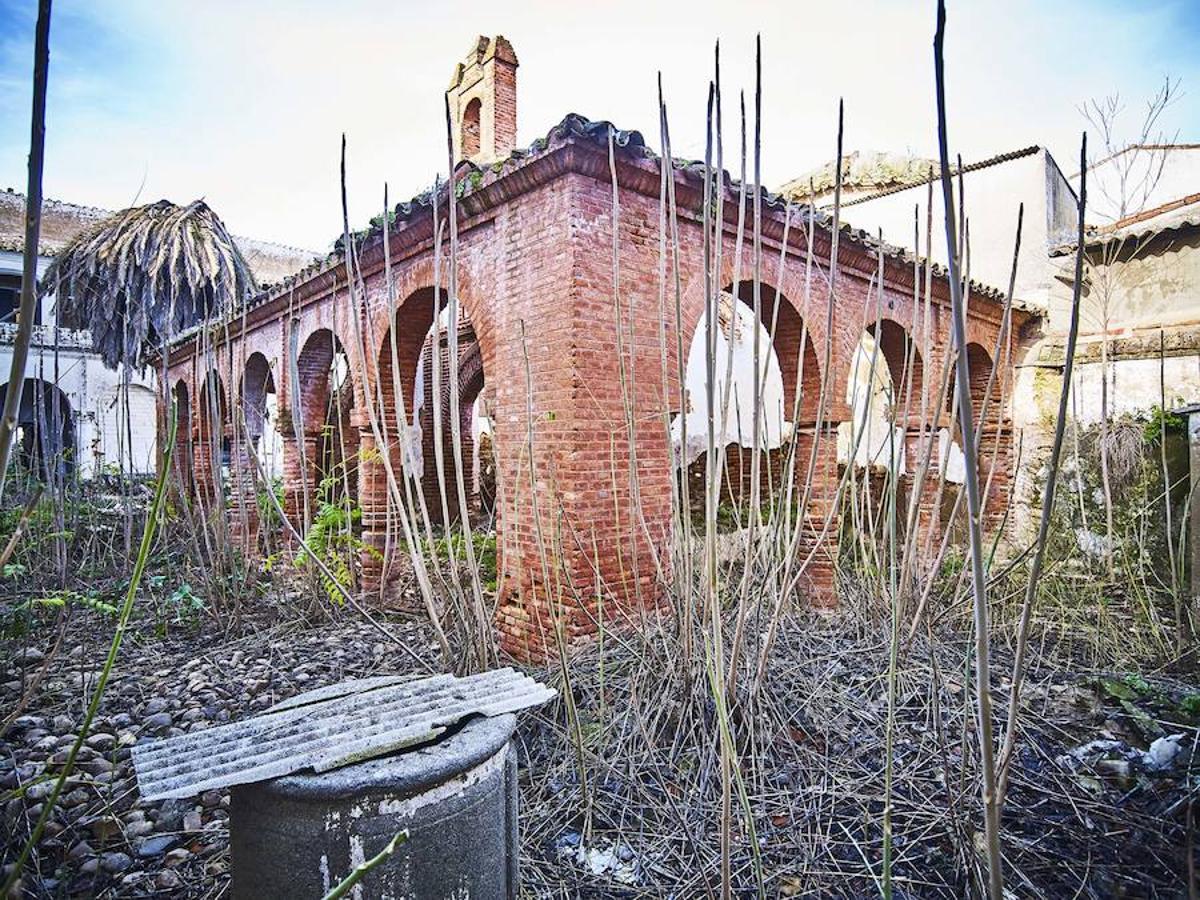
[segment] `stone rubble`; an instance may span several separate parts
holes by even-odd
[[[305,627],[303,622],[259,628],[245,637],[224,641],[219,634],[172,634],[166,638],[148,637],[152,629],[130,630],[100,708],[21,883],[28,896],[211,896],[225,890],[229,877],[228,838],[229,792],[208,791],[198,797],[141,805],[129,749],[138,742],[196,731],[256,713],[297,693],[350,678],[416,671],[412,658],[363,621],[347,616]],[[90,636],[67,635],[63,646],[87,646],[83,652],[60,655],[34,700],[0,737],[0,796],[7,798],[0,810],[0,830],[6,845],[5,861],[14,859],[49,797],[82,722],[96,673],[79,678],[82,661],[102,659],[108,637],[100,632]],[[4,655],[0,668],[0,709],[15,709],[25,685],[50,650],[31,646]],[[386,627],[432,659],[436,658],[430,638],[416,624],[391,622]]]

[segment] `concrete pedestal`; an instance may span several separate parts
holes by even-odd
[[[320,774],[300,774],[233,788],[231,810],[232,896],[248,900],[321,898],[357,865],[377,855],[400,829],[408,829],[408,840],[356,885],[354,898],[437,898],[470,897],[476,900],[515,898],[518,880],[516,757],[512,742],[514,716],[472,719],[454,733],[421,747]]]

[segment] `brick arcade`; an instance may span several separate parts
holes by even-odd
[[[679,258],[660,256],[662,161],[637,134],[570,115],[527,149],[516,149],[516,55],[504,38],[479,39],[447,89],[456,153],[457,296],[465,316],[456,325],[465,461],[472,458],[469,410],[479,401],[487,410],[496,462],[494,510],[500,578],[497,628],[504,648],[517,656],[538,655],[553,635],[551,612],[562,613],[570,637],[595,631],[598,583],[608,611],[660,596],[670,565],[673,457],[662,414],[680,410],[678,346],[687,347],[705,308],[703,167],[674,161],[670,167],[677,207]],[[258,529],[254,466],[248,445],[264,428],[264,397],[274,391],[283,443],[285,507],[293,522],[306,523],[325,474],[340,461],[339,489],[355,492],[362,510],[362,589],[376,595],[393,581],[398,535],[384,454],[398,474],[409,459],[414,397],[426,397],[419,416],[423,495],[434,519],[442,517],[436,485],[431,490],[435,410],[448,430],[448,386],[456,367],[444,364],[435,397],[431,348],[435,296],[444,303],[451,283],[446,232],[449,193],[443,189],[396,207],[386,240],[378,225],[357,241],[353,293],[341,253],[252,298],[244,309],[178,337],[169,349],[168,377],[180,410],[179,475],[199,497],[213,496],[222,444],[228,454],[228,515],[234,539],[249,542]],[[852,416],[846,398],[853,356],[865,330],[874,333],[893,380],[930,399],[933,415],[922,422],[915,413],[904,424],[910,455],[950,423],[950,406],[937,393],[952,323],[946,273],[934,273],[925,305],[925,268],[901,251],[883,247],[844,227],[835,243],[828,217],[817,214],[811,249],[817,273],[806,292],[808,209],[762,195],[761,309],[783,377],[785,409],[791,410],[800,371],[800,414],[792,429],[803,479],[814,440],[819,442],[811,501],[803,512],[814,542],[839,480],[836,427]],[[982,397],[991,372],[1005,304],[998,292],[972,284],[966,307],[973,394]],[[737,185],[726,175],[720,286],[749,303],[754,260],[748,240],[737,254]],[[989,504],[1006,491],[1011,472],[1011,427],[1004,406],[993,399],[984,431],[984,461],[995,459]],[[817,545],[806,588],[820,602],[832,595],[836,531]],[[1006,398],[1013,371],[1008,353],[993,394]],[[837,245],[831,331],[827,334],[830,256]],[[824,377],[829,398],[818,430],[817,400]],[[630,465],[636,466],[640,517],[630,495]],[[475,471],[463,471],[468,493],[480,503]],[[1019,335],[1030,316],[1014,308],[1012,334]],[[921,522],[936,520],[931,489]],[[683,333],[675,324],[676,267]]]

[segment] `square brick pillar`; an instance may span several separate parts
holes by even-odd
[[[305,497],[307,492],[309,519],[313,513],[317,495],[318,481],[317,456],[319,445],[319,435],[306,434],[299,438],[290,433],[282,433],[283,458],[284,512],[298,532],[305,534],[309,523],[305,516]]]
[[[244,554],[252,554],[256,551],[259,529],[259,515],[257,495],[259,481],[255,462],[251,456],[251,449],[240,434],[230,437],[230,485],[229,518],[232,541]]]
[[[908,473],[906,478],[910,492],[920,492],[915,526],[916,534],[912,536],[918,541],[918,562],[937,552],[944,533],[941,508],[941,502],[948,492],[955,490],[957,486],[946,484],[939,496],[939,483],[941,479],[941,463],[938,445],[939,429],[915,425],[905,429],[905,456]],[[925,472],[923,485],[917,482],[926,452],[930,452],[928,467]]]
[[[802,512],[804,523],[798,554],[799,560],[803,561],[811,557],[800,584],[808,602],[817,607],[832,607],[837,603],[836,584],[837,551],[840,526],[840,512],[836,507],[836,492],[840,477],[837,455],[838,422],[826,422],[818,430],[815,424],[798,424],[795,431],[796,451],[794,465],[796,469],[795,492],[797,500],[805,494],[805,481],[815,445],[816,459],[807,505]]]
[[[989,490],[983,502],[983,526],[985,538],[989,543],[995,539],[997,531],[1006,526],[1007,507],[1010,499],[1010,486],[1012,482],[1014,461],[1014,438],[1012,426],[1008,423],[994,424],[985,425],[980,443],[980,469],[981,489],[985,487]]]
[[[362,592],[367,596],[378,594],[380,590],[387,536],[387,520],[389,501],[387,474],[382,454],[371,428],[359,428],[358,498],[361,510],[361,537],[363,548],[360,558]]]
[[[217,499],[219,486],[221,482],[219,467],[214,472],[214,466],[220,467],[220,447],[214,448],[212,436],[203,433],[203,429],[198,428],[193,441],[194,450],[192,463],[196,497],[203,510],[211,509]]]

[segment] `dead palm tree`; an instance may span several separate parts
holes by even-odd
[[[94,349],[110,369],[124,363],[135,369],[142,366],[150,352],[161,349],[173,336],[212,315],[234,309],[257,289],[251,271],[221,219],[201,199],[184,206],[162,201],[118,212],[75,239],[55,260],[42,281],[42,292],[56,294],[60,325],[91,330]]]

